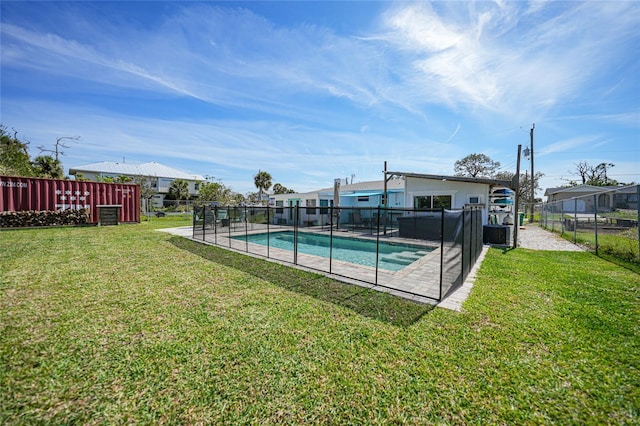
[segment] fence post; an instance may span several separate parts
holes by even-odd
[[[206,207],[204,204],[202,207],[202,212],[203,216],[202,221],[203,221],[202,228],[202,236],[203,236],[202,240],[206,242]],[[195,208],[194,210],[194,218],[195,216]]]
[[[214,215],[213,220],[214,240],[214,244],[217,244],[217,220],[219,216],[218,215],[218,208],[217,203],[213,208]]]
[[[334,207],[330,205],[329,209],[330,217],[330,243],[329,264],[329,272],[331,275],[332,271],[332,259],[333,239],[333,224],[334,210],[333,212]]]
[[[444,210],[442,207],[441,212],[441,218],[440,241],[441,245],[440,264],[440,282],[438,302],[442,300],[443,273],[444,265]]]
[[[231,214],[232,210],[230,206],[227,209],[227,220],[228,236],[228,240],[229,246],[231,249]]]
[[[247,206],[244,206],[244,212],[245,232],[245,246],[246,252],[249,252],[248,241],[248,223]]]
[[[379,252],[379,246],[380,234],[379,230],[380,216],[380,206],[378,206],[377,211],[377,220],[378,226],[377,224],[376,241],[376,257],[375,278],[375,285],[379,284],[378,283],[378,274]]]
[[[574,200],[574,244],[578,243],[577,242],[577,219],[577,210],[578,202],[577,204],[578,199],[576,197]]]
[[[597,195],[595,194],[593,195],[594,205],[594,226],[595,246],[595,254],[598,255],[598,224],[597,220],[598,216],[598,210]]]
[[[300,204],[299,200],[297,200],[295,205],[294,216],[294,265],[297,265],[298,243],[298,232],[299,210]]]
[[[461,250],[461,272],[462,280],[464,283],[465,275],[465,221],[465,217],[466,209],[463,208],[461,217],[462,221],[462,229]]]

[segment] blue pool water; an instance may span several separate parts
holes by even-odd
[[[337,236],[333,236],[333,250],[329,251],[331,239],[329,235],[306,233],[299,232],[298,237],[298,252],[327,258],[331,255],[334,259],[371,267],[376,267],[376,241]],[[384,242],[380,242],[378,268],[393,271],[398,271],[429,253],[434,248]],[[232,237],[244,241],[246,237],[248,242],[286,250],[293,251],[294,231],[256,234]]]

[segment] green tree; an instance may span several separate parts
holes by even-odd
[[[257,203],[259,199],[259,193],[257,192],[247,192],[244,197],[247,202],[252,203]]]
[[[79,172],[74,175],[76,181],[89,181],[89,179],[85,177],[83,173],[82,173]]]
[[[279,183],[277,183],[273,185],[273,188],[274,194],[281,194],[294,193],[296,192],[292,189],[289,189],[285,187]]]
[[[246,201],[245,196],[239,193],[235,192],[233,192],[230,198],[229,203],[233,205],[237,205],[245,202]]]
[[[182,179],[175,179],[171,184],[169,188],[169,193],[175,196],[175,200],[187,200],[189,197],[189,186],[188,182]]]
[[[268,172],[259,170],[259,171],[254,177],[254,181],[255,185],[258,190],[259,197],[257,201],[261,202],[263,197],[262,198],[263,193],[267,191],[272,185],[272,176]]]
[[[138,175],[132,179],[134,183],[139,185],[140,187],[141,200],[143,204],[143,208],[146,213],[148,218],[148,212],[152,211],[153,207],[152,200],[157,193],[153,186],[153,182],[151,178],[144,176]]]
[[[5,126],[0,125],[0,174],[20,176],[34,176],[34,172],[28,151],[28,144],[19,140],[15,131],[13,137],[9,134]]]
[[[200,202],[206,203],[215,201],[222,205],[229,204],[231,197],[233,193],[231,189],[227,187],[221,182],[204,182],[201,186],[199,190],[199,194],[198,198]]]
[[[454,163],[455,176],[466,176],[482,178],[490,178],[494,176],[500,166],[500,163],[492,160],[486,154],[475,154],[471,154]]]
[[[60,161],[56,159],[49,155],[39,155],[34,159],[33,164],[33,169],[36,176],[40,177],[58,179],[62,179],[64,176],[62,168]]]

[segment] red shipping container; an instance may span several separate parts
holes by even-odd
[[[90,214],[90,223],[98,223],[98,205],[119,205],[119,222],[140,222],[140,187],[136,184],[108,183],[86,181],[64,180],[23,177],[0,176],[0,211],[51,211],[86,208]]]

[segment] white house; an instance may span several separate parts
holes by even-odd
[[[404,190],[404,206],[408,208],[425,209],[433,208],[460,209],[469,206],[483,208],[482,221],[484,225],[490,223],[490,215],[494,223],[501,224],[509,216],[515,221],[515,213],[513,209],[513,192],[509,188],[512,182],[485,178],[478,178],[462,176],[449,176],[399,172],[387,172],[387,175],[403,177],[405,183]]]
[[[94,180],[99,178],[108,177],[116,178],[120,176],[125,176],[133,178],[138,177],[150,178],[153,189],[158,193],[154,196],[154,205],[162,207],[165,196],[169,193],[169,188],[174,180],[182,179],[188,182],[189,188],[189,194],[192,196],[198,195],[199,187],[201,183],[205,180],[203,176],[195,174],[191,174],[156,162],[151,162],[140,164],[136,164],[112,162],[102,162],[69,168],[69,174],[76,176],[79,174],[88,179]]]
[[[373,208],[383,205],[384,185],[384,180],[348,184],[339,186],[339,198],[337,204],[335,200],[334,187],[320,189],[306,193],[274,194],[270,195],[269,204],[276,207],[276,221],[287,223],[294,219],[292,209],[285,209],[285,207],[293,207],[298,204],[303,208],[303,221],[319,223],[328,221],[328,207],[339,206],[346,209],[355,207],[364,208],[368,207]],[[402,192],[404,183],[399,179],[393,179],[387,183],[387,192],[390,202],[390,206],[401,206],[403,202]],[[346,214],[340,217],[342,221],[354,220]]]
[[[483,208],[482,224],[493,223],[501,224],[509,215],[514,222],[513,201],[512,192],[509,188],[510,182],[491,179],[454,176],[447,176],[400,172],[387,172],[386,194],[388,198],[386,207],[394,209],[459,209],[469,206]],[[293,212],[284,207],[292,207],[299,203],[300,207],[304,207],[302,221],[319,224],[327,221],[328,207],[337,205],[346,210],[347,214],[340,217],[341,222],[350,222],[355,219],[349,216],[348,207],[384,207],[385,181],[379,180],[339,186],[339,203],[334,202],[334,188],[326,188],[306,193],[270,195],[270,204],[283,209],[276,213],[276,220],[286,224],[293,220]],[[374,213],[365,210],[360,213],[353,213],[363,215],[362,220],[372,219],[363,216]]]

